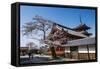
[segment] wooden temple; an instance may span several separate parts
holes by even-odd
[[[80,50],[82,50],[82,46],[83,47],[83,48],[86,47],[87,52],[89,49],[87,46],[85,46],[84,45],[84,41],[87,40],[83,38],[89,38],[88,41],[91,39],[89,37],[93,34],[89,33],[88,32],[87,30],[91,28],[86,25],[87,24],[82,23],[81,18],[80,19],[80,25],[74,28],[70,28],[63,26],[59,24],[54,23],[52,27],[52,29],[48,37],[46,38],[51,41],[52,41],[55,48],[56,55],[59,56],[67,56],[67,58],[77,59],[81,58],[82,59],[90,59],[90,56],[88,51],[86,54],[82,53],[81,55],[79,52],[79,46],[80,46]],[[80,40],[78,39],[83,39],[83,45],[81,45],[83,46],[79,45],[73,46],[67,46],[68,42],[71,41],[76,40]],[[93,58],[91,59],[95,59],[95,54],[93,53],[91,57]],[[51,52],[49,48],[48,51],[48,55],[51,55]],[[93,49],[96,49],[94,47],[93,45]],[[87,57],[83,57],[83,55],[85,56]],[[80,58],[79,55],[80,54]],[[87,44],[88,46],[88,43]]]

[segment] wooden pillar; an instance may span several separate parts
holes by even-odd
[[[88,58],[90,60],[89,50],[89,46],[87,44],[87,46]]]
[[[78,61],[80,59],[79,52],[79,45],[78,48]]]
[[[70,57],[72,60],[72,55],[71,48],[70,46]]]
[[[63,55],[65,59],[66,55],[65,57],[66,54],[65,51],[65,47],[63,47],[63,50],[64,54]]]

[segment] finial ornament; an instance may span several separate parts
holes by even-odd
[[[83,24],[81,16],[80,15],[80,20],[81,26]]]

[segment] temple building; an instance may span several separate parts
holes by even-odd
[[[51,31],[47,38],[47,40],[51,41],[55,49],[56,55],[59,56],[65,56],[66,58],[75,59],[85,60],[88,59],[88,60],[95,59],[95,37],[89,37],[93,34],[92,33],[88,33],[87,29],[88,30],[91,28],[89,27],[85,24],[82,22],[81,17],[80,20],[80,25],[74,28],[69,28],[56,23],[54,23]],[[51,52],[49,48],[48,51],[48,55],[51,55]]]
[[[51,56],[54,53],[50,51],[52,50],[51,49],[52,47],[57,57],[63,57],[67,59],[71,59],[82,60],[95,60],[96,58],[95,52],[96,53],[95,37],[91,37],[92,33],[89,33],[88,30],[91,29],[91,28],[86,25],[86,24],[82,22],[81,17],[80,19],[80,24],[74,28],[65,27],[65,26],[55,23],[53,23],[51,30],[49,34],[43,42],[46,42],[43,44],[45,44],[48,46],[45,48],[40,47],[40,49],[32,49],[33,54],[39,54],[43,53],[42,54]],[[21,56],[28,55],[28,49],[30,48],[26,47],[20,47],[20,54]]]

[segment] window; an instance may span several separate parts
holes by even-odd
[[[75,47],[70,47],[70,51],[78,51],[78,46],[73,46]]]

